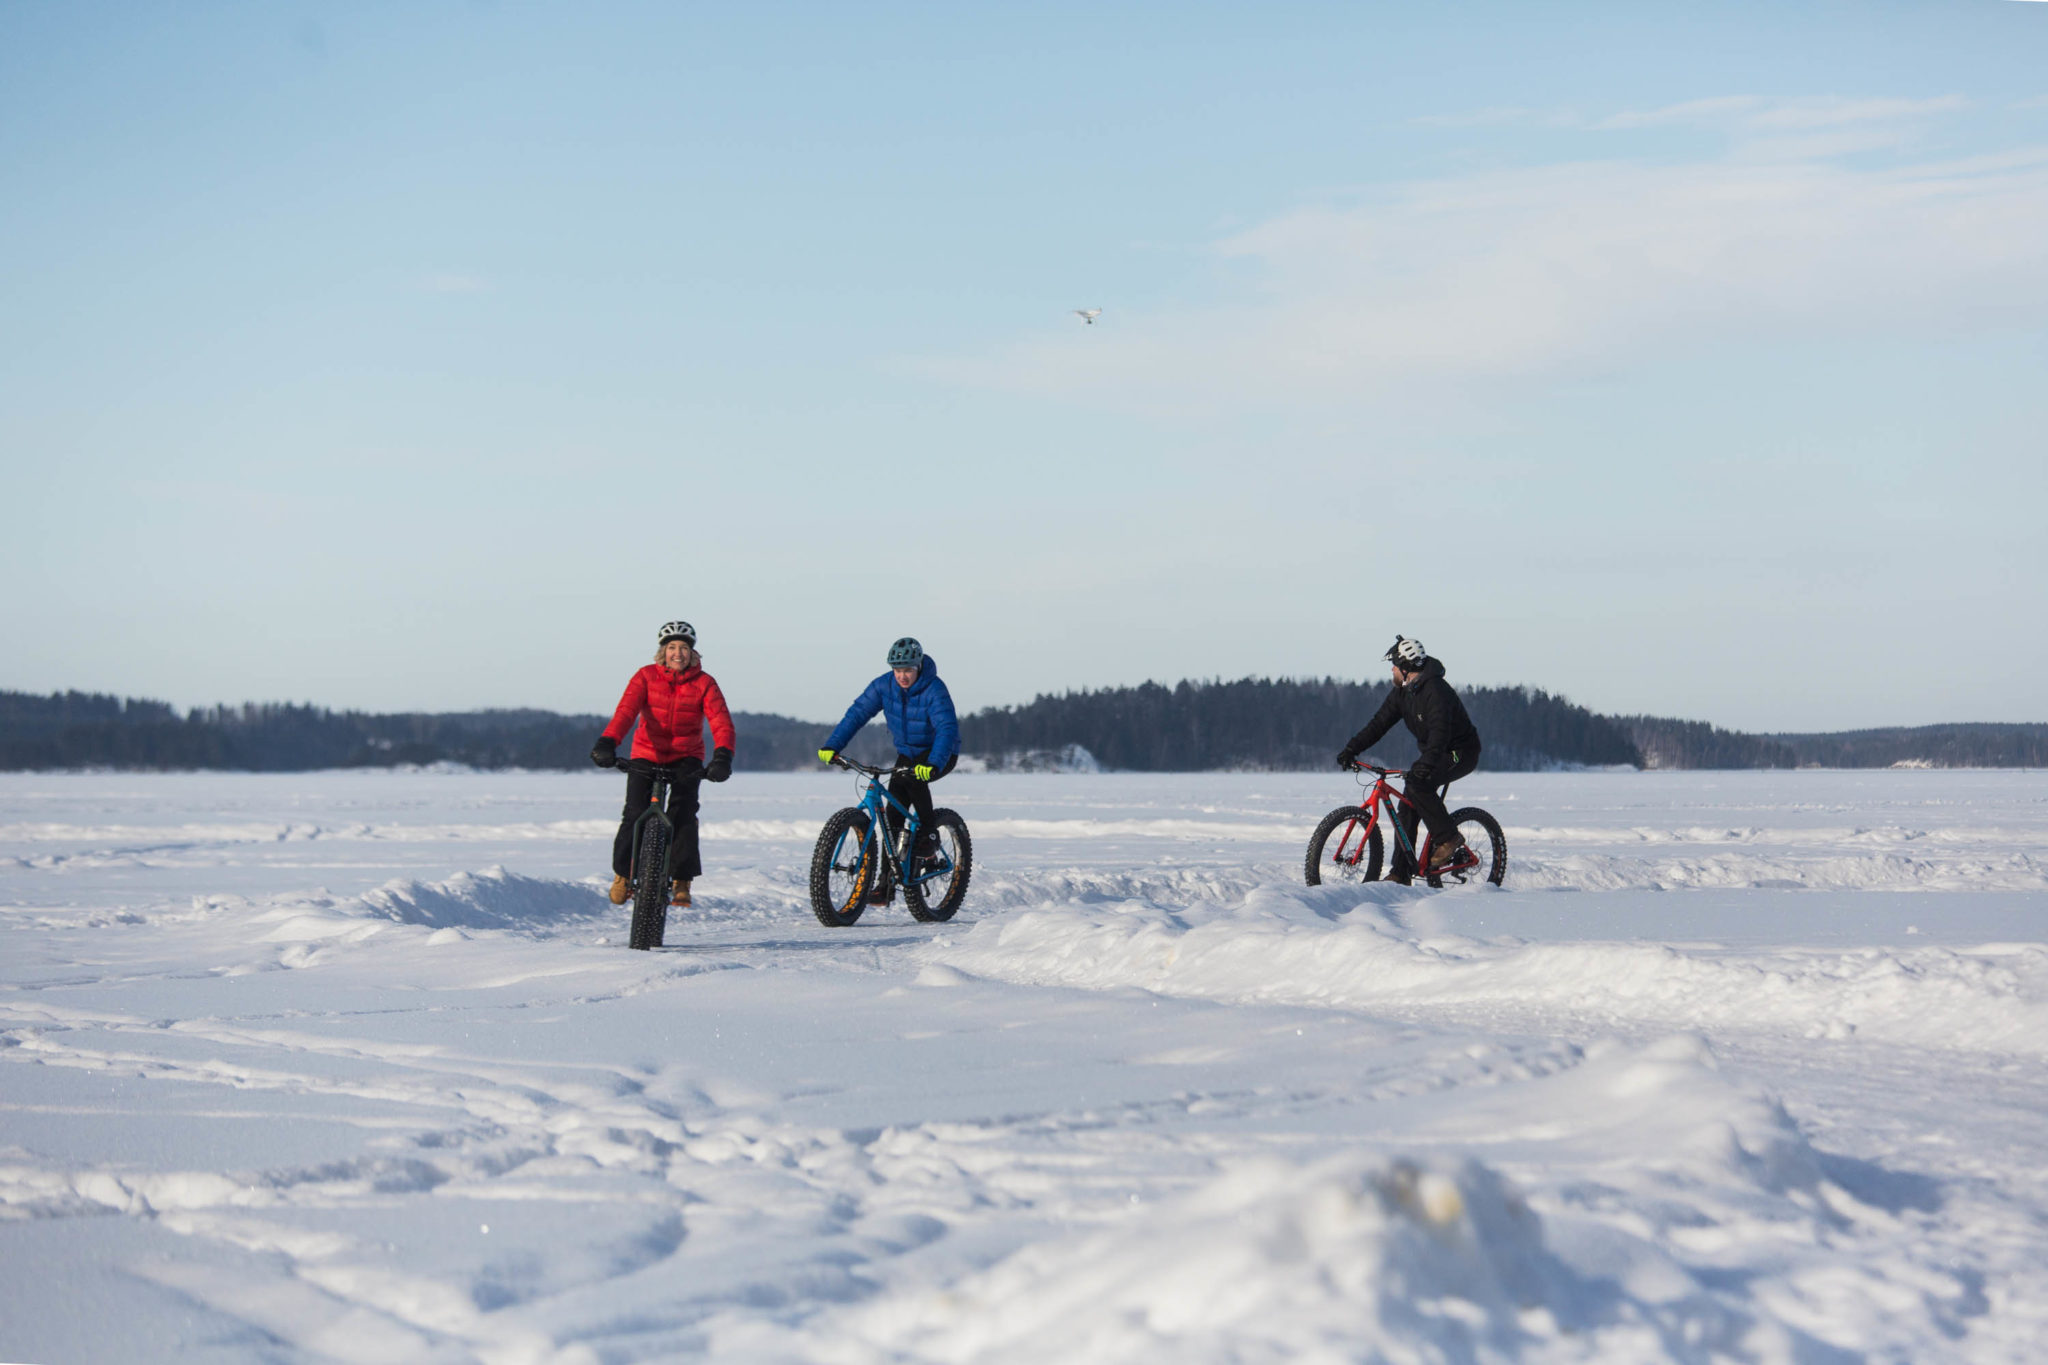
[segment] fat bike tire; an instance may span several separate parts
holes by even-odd
[[[964,899],[972,873],[972,842],[966,823],[957,812],[949,808],[935,809],[931,830],[939,845],[942,856],[953,864],[950,873],[924,880],[905,879],[903,886],[905,903],[914,919],[923,922],[943,922],[952,919]]]
[[[640,833],[634,868],[633,901],[629,946],[636,950],[648,950],[663,946],[670,891],[667,871],[670,837],[667,826],[657,817],[646,821]]]
[[[815,916],[825,927],[844,928],[857,922],[866,906],[868,892],[875,879],[881,852],[878,840],[869,839],[870,818],[860,807],[849,807],[838,810],[825,822],[815,846],[809,874],[809,896]]]
[[[1383,870],[1384,840],[1376,816],[1369,816],[1362,806],[1352,805],[1338,808],[1328,813],[1317,826],[1308,845],[1304,870],[1306,883],[1311,886],[1323,884],[1326,880],[1333,883],[1368,882],[1379,880]],[[1365,829],[1362,839],[1359,830],[1361,824]]]
[[[1497,886],[1502,884],[1507,864],[1507,851],[1504,833],[1495,818],[1481,808],[1462,808],[1450,814],[1450,819],[1477,859],[1477,865],[1463,870],[1447,869],[1425,874],[1427,886],[1441,889],[1447,876],[1455,883],[1467,883],[1480,878]],[[1430,841],[1426,841],[1418,853],[1420,867],[1427,869],[1430,854]]]

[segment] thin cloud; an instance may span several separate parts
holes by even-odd
[[[1674,125],[1719,126],[1759,132],[1780,132],[1825,129],[1880,122],[1893,123],[1958,112],[1970,107],[1967,98],[1952,95],[1921,99],[1818,97],[1782,98],[1755,96],[1730,96],[1690,101],[1648,111],[1629,111],[1601,118],[1588,125],[1596,130],[1621,130]]]
[[[1115,334],[1024,341],[998,354],[922,366],[953,381],[1150,411],[1209,412],[1276,405],[1374,403],[1414,385],[1607,368],[1703,345],[1800,337],[1970,330],[2048,321],[2048,147],[2022,147],[1971,158],[1874,167],[1825,155],[1758,159],[1737,148],[1717,158],[1675,165],[1608,159],[1399,185],[1366,205],[1293,211],[1213,243],[1217,289],[1250,275],[1256,291],[1243,300],[1148,315],[1126,310]],[[1950,101],[1743,101],[1710,101],[1722,117],[1812,128],[1917,117],[1955,107]]]
[[[1769,134],[1834,129],[1873,124],[1897,124],[1960,112],[1969,108],[1972,101],[1958,95],[1913,99],[1737,95],[1698,99],[1647,110],[1635,110],[1595,117],[1569,110],[1501,107],[1419,116],[1408,121],[1413,127],[1472,128],[1530,124],[1597,132],[1679,127],[1719,128],[1734,134]]]

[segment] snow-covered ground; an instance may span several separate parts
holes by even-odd
[[[847,931],[820,928],[803,899],[811,840],[852,786],[838,775],[743,775],[705,794],[706,877],[660,953],[624,950],[624,917],[600,895],[621,781],[599,774],[4,775],[0,789],[0,1360],[629,1361],[699,1356],[748,1361],[2037,1361],[2048,1357],[2048,775],[2034,773],[1478,774],[1456,796],[1495,811],[1511,841],[1506,889],[1305,888],[1299,874],[1308,829],[1352,789],[1341,775],[954,775],[939,790],[972,824],[979,868],[959,919],[929,927],[888,906]]]

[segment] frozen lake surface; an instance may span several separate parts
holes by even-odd
[[[611,774],[0,775],[0,1360],[612,1362],[700,1357],[749,1362],[2038,1361],[2048,1357],[2048,773],[1891,772],[1478,774],[1454,790],[1507,827],[1506,888],[1304,887],[1301,854],[1314,821],[1356,789],[1342,775],[953,775],[937,791],[971,823],[978,868],[956,921],[920,926],[896,903],[841,931],[818,926],[803,893],[812,839],[853,788],[842,775],[746,775],[705,791],[705,876],[657,953],[625,951],[625,915],[601,896],[622,782]]]

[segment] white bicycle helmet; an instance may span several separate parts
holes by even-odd
[[[673,620],[662,625],[658,634],[658,647],[674,639],[681,639],[693,649],[696,641],[696,631],[689,622],[682,620]]]
[[[1427,657],[1427,651],[1419,640],[1397,635],[1395,642],[1383,656],[1386,660],[1399,666],[1405,671],[1416,671]]]

